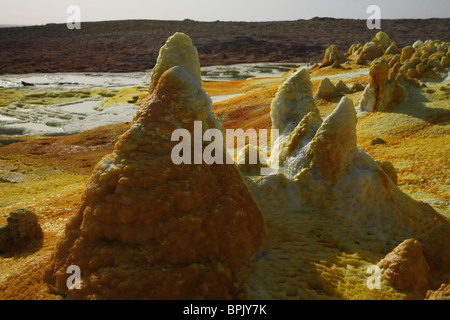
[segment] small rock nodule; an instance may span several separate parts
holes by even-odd
[[[7,219],[7,225],[0,227],[0,254],[5,253],[9,253],[20,250],[30,243],[35,240],[41,239],[43,235],[41,227],[38,222],[38,218],[35,213],[27,209],[20,209],[11,211]]]

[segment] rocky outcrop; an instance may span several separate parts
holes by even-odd
[[[375,45],[379,46],[384,50],[388,49],[391,46],[392,42],[389,37],[385,32],[379,31],[372,40],[373,43],[375,43]]]
[[[412,239],[407,239],[400,244],[379,263],[380,268],[384,270],[383,277],[396,288],[403,291],[416,292],[425,292],[429,286],[429,268],[422,252],[422,247],[419,241]]]
[[[360,110],[368,112],[383,111],[387,110],[399,104],[406,97],[406,91],[402,85],[401,79],[394,75],[390,74],[388,62],[383,58],[379,58],[374,60],[371,64],[369,72],[370,81],[368,86],[365,89],[361,97],[360,104]]]
[[[352,90],[348,88],[342,80],[338,81],[335,86],[330,80],[326,77],[320,81],[319,84],[318,88],[314,97],[316,99],[332,100],[333,99],[352,92]],[[357,86],[355,89],[358,90]]]
[[[334,98],[338,96],[339,95],[339,91],[338,90],[335,86],[329,79],[330,78],[325,78],[320,81],[318,88],[314,97],[316,99],[322,99],[329,100]]]
[[[32,242],[43,238],[43,233],[40,225],[38,222],[38,218],[35,213],[27,209],[19,209],[11,212],[7,218],[7,225],[0,227],[0,253],[3,254],[5,253],[10,254],[19,251]]]
[[[140,105],[130,129],[119,138],[112,154],[105,157],[97,164],[89,180],[77,212],[67,224],[65,233],[55,250],[45,276],[46,281],[54,292],[73,299],[232,299],[239,284],[239,272],[250,260],[262,242],[264,231],[263,218],[234,164],[174,164],[171,155],[177,143],[170,138],[175,129],[185,129],[194,137],[194,121],[201,121],[203,133],[208,129],[224,130],[213,113],[211,100],[199,83],[198,59],[187,35],[176,33],[163,47],[150,88],[151,95]],[[80,288],[67,288],[68,275],[67,268],[71,265],[77,265],[81,271]]]
[[[424,43],[420,41],[415,43],[414,45],[403,48],[400,60],[402,65],[399,69],[400,74],[408,78],[417,80],[422,78],[435,79],[442,79],[443,76],[439,73],[450,66],[450,56],[448,52],[450,47],[450,43],[435,40]]]
[[[385,51],[385,55],[393,55],[400,54],[400,50],[398,49],[396,44],[395,42],[391,42],[391,43],[387,49]]]
[[[359,44],[352,44],[349,48],[346,54],[344,55],[347,57],[349,57],[353,55],[357,55],[361,52],[363,45],[362,43],[357,43]]]
[[[390,70],[399,75],[408,79],[417,80],[424,78],[433,79],[443,79],[440,73],[450,66],[450,57],[449,53],[450,43],[436,40],[423,42],[418,40],[411,46],[406,46],[399,51],[395,42],[390,40],[387,34],[383,32],[378,32],[372,41],[365,44],[353,44],[347,52],[346,57],[351,57],[358,65],[366,65],[378,58],[383,57],[388,61]]]
[[[403,63],[407,60],[410,59],[415,52],[415,50],[413,46],[407,46],[403,48],[401,54],[400,62]]]
[[[356,60],[356,63],[362,65],[370,63],[373,60],[379,57],[383,56],[384,52],[383,47],[375,44],[376,43],[371,42],[367,42],[362,48]]]
[[[358,83],[353,84],[350,89],[351,92],[353,93],[361,91],[362,91],[366,88],[363,85],[357,82]]]
[[[324,57],[320,66],[320,68],[326,67],[329,66],[339,66],[339,61],[340,57],[339,55],[338,48],[336,45],[332,45],[326,49]]]
[[[365,89],[360,102],[360,109],[367,112],[384,111],[396,106],[407,98],[405,87],[409,84],[417,86],[417,80],[428,78],[429,79],[442,79],[444,70],[450,66],[450,57],[449,53],[450,43],[438,41],[429,41],[425,43],[420,41],[416,41],[413,46],[406,46],[400,52],[395,43],[391,41],[387,35],[383,33],[378,33],[376,37],[356,52],[356,45],[349,49],[348,56],[356,56],[355,60],[357,64],[365,64],[370,63],[370,83]]]
[[[280,135],[276,141],[272,141],[271,154],[271,159],[277,159],[268,161],[274,163],[277,161],[283,163],[286,158],[297,148],[299,143],[307,136],[314,134],[318,127],[322,121],[319,115],[319,111],[316,106],[312,91],[313,89],[309,74],[306,68],[302,68],[294,74],[280,86],[271,104],[270,113],[272,121],[272,129],[278,129]]]
[[[385,258],[382,265],[392,285],[383,282],[381,291],[358,287],[359,296],[382,297],[387,292],[394,293],[398,297],[408,297],[423,298],[427,289],[434,288],[434,271],[429,268],[426,260],[436,261],[441,272],[445,272],[434,249],[423,250],[417,240],[408,241],[393,250],[406,239],[419,239],[421,235],[427,234],[441,224],[448,227],[448,221],[426,203],[415,200],[400,190],[395,169],[390,162],[376,161],[357,146],[357,112],[350,96],[343,96],[335,110],[323,119],[310,103],[312,94],[310,81],[305,72],[303,77],[289,78],[280,87],[271,105],[271,112],[274,128],[282,128],[277,140],[272,142],[269,166],[276,173],[265,176],[246,176],[250,190],[261,210],[267,218],[268,230],[268,238],[272,236],[277,239],[280,248],[286,243],[286,251],[293,254],[283,256],[287,260],[280,263],[277,259],[283,249],[276,250],[269,246],[264,247],[266,256],[259,267],[269,278],[278,279],[278,273],[284,273],[284,280],[297,272],[300,262],[289,264],[290,256],[295,256],[298,248],[303,247],[305,256],[312,255],[308,261],[320,260],[327,254],[328,266],[341,263],[346,258],[350,266],[354,258],[359,261],[337,275],[339,267],[323,267],[321,292],[328,290],[328,295],[335,297],[341,286],[352,292],[354,284],[368,277],[355,270],[360,266],[359,254],[380,259],[390,251],[395,250]],[[393,89],[401,83],[395,74],[390,73],[388,60],[383,57],[372,62],[369,86],[373,91],[374,104],[388,108],[395,105]],[[298,91],[297,99],[285,101],[284,88],[294,88]],[[264,293],[265,284],[255,275],[251,280],[260,285],[256,288]],[[279,125],[280,115],[293,114],[290,122],[288,117],[284,118],[285,127]],[[297,289],[287,288],[289,296],[296,296]],[[440,242],[446,238],[442,235],[436,235]],[[348,256],[344,253],[341,261],[340,252],[349,252]],[[425,251],[429,252],[430,258],[425,258]],[[359,274],[350,281],[352,274]],[[273,265],[280,266],[271,271]],[[335,259],[336,251],[340,257]],[[318,241],[316,249],[312,249]]]
[[[353,91],[349,88],[348,88],[346,84],[341,80],[339,80],[336,84],[335,86],[338,91],[341,94],[345,94],[350,93]]]

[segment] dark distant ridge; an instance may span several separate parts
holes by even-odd
[[[256,62],[317,62],[322,60],[325,48],[335,43],[343,54],[354,43],[364,43],[370,41],[379,30],[368,30],[365,20],[324,18],[315,17],[309,20],[266,22],[202,22],[190,20],[179,21],[135,20],[91,22],[81,22],[81,30],[69,30],[64,23],[0,29],[0,73],[61,72],[127,72],[148,70],[155,64],[159,49],[170,35],[178,31],[188,34],[193,40],[199,52],[202,66]],[[437,19],[417,19],[381,20],[381,27],[400,48],[413,43],[417,40],[437,39],[450,42],[450,19],[435,18]]]
[[[21,27],[25,25],[21,25],[7,24],[0,24],[0,28],[6,28]]]

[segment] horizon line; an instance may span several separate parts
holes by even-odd
[[[186,18],[181,20],[177,19],[114,19],[87,21],[81,21],[81,23],[93,23],[110,22],[133,21],[148,21],[171,22],[185,22],[208,23],[263,23],[286,22],[309,21],[317,19],[344,20],[358,20],[365,21],[368,19],[356,18],[346,18],[324,17],[315,16],[315,17],[308,19],[280,20],[263,20],[259,21],[243,20],[197,20]],[[28,27],[39,26],[55,25],[62,24],[66,24],[66,22],[47,22],[49,23],[33,24],[13,24],[9,23],[1,24],[0,22],[0,28]],[[450,17],[445,18],[443,17],[431,17],[427,18],[386,18],[381,20],[415,20],[450,19]]]

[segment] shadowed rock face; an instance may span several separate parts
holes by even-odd
[[[131,128],[119,138],[113,153],[102,159],[95,168],[84,193],[77,213],[67,225],[65,234],[57,246],[46,274],[45,279],[56,292],[73,299],[223,299],[232,298],[236,293],[233,288],[239,283],[238,272],[251,258],[261,243],[264,235],[263,217],[243,182],[240,174],[234,165],[174,164],[171,159],[171,151],[178,142],[171,141],[171,134],[175,129],[184,128],[193,134],[195,121],[202,121],[203,131],[210,128],[224,130],[212,111],[211,100],[201,87],[196,72],[181,67],[194,61],[196,54],[186,35],[178,33],[171,37],[161,51],[160,63],[155,68],[160,76],[153,78],[150,86],[152,94],[140,106]],[[66,272],[69,265],[78,265],[81,270],[81,289],[68,289],[66,283],[68,276]]]

